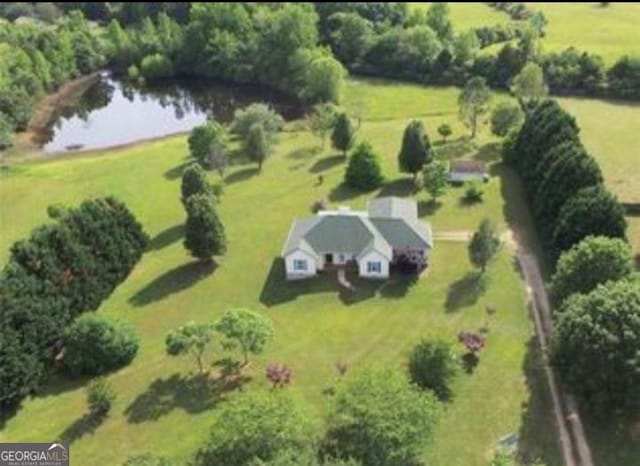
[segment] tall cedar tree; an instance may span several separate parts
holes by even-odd
[[[245,152],[250,159],[258,164],[259,171],[261,168],[270,151],[270,142],[263,126],[261,123],[254,123],[250,128],[245,141]]]
[[[191,255],[203,261],[210,261],[214,255],[223,255],[226,251],[226,239],[224,227],[217,214],[212,196],[197,194],[189,197],[186,202],[187,217],[185,239],[184,244],[186,249],[190,251]]]
[[[346,113],[342,113],[337,116],[331,137],[333,147],[342,152],[346,158],[347,151],[351,149],[355,141],[355,131],[352,122]]]
[[[500,245],[500,241],[493,225],[488,219],[484,219],[480,224],[479,228],[474,234],[468,246],[469,257],[472,264],[481,268],[481,272],[484,273],[488,264],[498,251]]]
[[[184,169],[181,182],[181,198],[183,205],[184,205],[189,197],[196,194],[213,195],[213,191],[211,186],[207,179],[206,173],[199,164],[192,163]]]
[[[382,174],[378,156],[368,142],[362,142],[356,147],[351,155],[346,171],[345,178],[347,185],[363,191],[370,191],[379,187],[382,183],[384,179]]]
[[[413,120],[406,126],[403,136],[402,145],[398,156],[400,171],[412,174],[415,181],[418,173],[423,169],[424,165],[429,163],[432,159],[429,140],[424,130],[424,127],[421,121]]]

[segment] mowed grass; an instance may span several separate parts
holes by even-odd
[[[545,51],[561,51],[571,46],[601,55],[606,65],[611,66],[621,55],[639,53],[640,35],[638,28],[640,21],[640,3],[611,3],[605,8],[599,3],[574,3],[549,2],[545,3],[528,3],[532,8],[543,12],[548,21],[546,28],[546,34],[542,42]]]
[[[449,5],[451,21],[456,32],[464,32],[469,29],[482,26],[490,26],[503,23],[510,21],[510,18],[506,14],[491,8],[487,5],[483,3],[464,2],[456,3],[451,2],[447,4]],[[410,2],[410,7],[427,10],[432,2]]]
[[[454,384],[455,399],[444,408],[433,442],[424,453],[425,464],[437,466],[485,466],[503,435],[518,433],[524,454],[542,458],[551,466],[559,464],[544,383],[541,378],[524,288],[510,249],[505,246],[491,268],[488,286],[483,293],[476,288],[464,243],[436,243],[429,273],[411,286],[402,281],[376,282],[356,281],[356,295],[340,294],[334,277],[327,276],[306,282],[286,283],[277,257],[293,218],[306,216],[313,201],[327,196],[333,205],[365,206],[367,198],[383,193],[417,197],[422,218],[432,222],[434,230],[473,229],[482,217],[490,217],[500,226],[529,227],[521,191],[513,174],[498,162],[495,142],[483,127],[478,140],[470,144],[456,118],[455,92],[444,89],[353,83],[348,87],[362,86],[360,97],[370,103],[358,136],[371,141],[380,154],[389,184],[379,191],[363,196],[341,186],[345,166],[343,159],[293,123],[281,136],[275,152],[260,174],[253,165],[237,164],[227,173],[220,213],[227,230],[230,248],[213,271],[195,264],[182,247],[183,210],[179,198],[179,177],[188,155],[184,136],[89,156],[16,165],[0,174],[0,249],[4,263],[9,245],[46,220],[46,206],[55,202],[74,206],[87,197],[115,194],[129,205],[152,238],[150,248],[133,272],[97,312],[133,322],[141,337],[140,352],[131,365],[107,377],[119,396],[108,418],[94,429],[84,424],[86,381],[50,380],[42,395],[26,401],[20,411],[2,426],[0,441],[48,441],[64,436],[73,438],[71,452],[77,464],[91,464],[98,456],[103,464],[118,465],[130,454],[147,450],[166,455],[184,465],[205,439],[217,407],[237,391],[196,384],[192,360],[167,357],[163,341],[168,330],[190,320],[209,322],[231,307],[248,307],[265,313],[275,321],[277,338],[264,354],[253,359],[244,390],[267,390],[264,369],[268,361],[282,361],[293,368],[294,379],[289,391],[314,414],[320,430],[329,399],[322,391],[336,384],[335,362],[346,362],[349,374],[370,363],[388,363],[404,368],[409,349],[422,338],[440,338],[454,343],[459,330],[476,330],[486,324],[485,306],[492,303],[498,311],[489,323],[488,343],[475,374],[461,374]],[[486,201],[469,207],[460,202],[463,189],[452,189],[435,210],[425,205],[426,194],[414,192],[408,177],[398,174],[396,157],[404,127],[411,117],[423,118],[432,140],[439,140],[434,129],[444,118],[454,126],[453,144],[437,147],[441,155],[478,157],[491,161],[494,177],[486,187]],[[406,90],[416,97],[390,110],[376,102],[380,93],[403,94]],[[316,184],[319,173],[325,178],[321,185]],[[215,358],[224,355],[217,346]]]

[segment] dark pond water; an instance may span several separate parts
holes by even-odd
[[[45,152],[54,153],[110,147],[186,131],[208,119],[226,123],[232,120],[234,111],[253,102],[263,102],[271,104],[286,119],[298,118],[302,113],[302,108],[296,101],[272,90],[261,89],[253,86],[244,86],[197,79],[181,79],[168,82],[148,84],[142,87],[134,86],[106,73],[99,77],[81,95],[71,99],[57,110],[48,127],[37,137]]]

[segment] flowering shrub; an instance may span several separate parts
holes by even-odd
[[[281,363],[269,363],[266,369],[266,378],[273,384],[272,388],[284,387],[290,383],[292,375],[291,369],[287,366]]]

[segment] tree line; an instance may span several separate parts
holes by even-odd
[[[16,242],[11,248],[8,262],[0,273],[0,315],[2,326],[0,349],[0,405],[4,409],[16,405],[26,396],[37,391],[56,359],[62,357],[63,363],[70,372],[76,374],[107,370],[128,362],[138,349],[136,339],[125,329],[123,339],[113,342],[92,338],[107,327],[91,320],[81,322],[79,330],[72,326],[68,333],[67,328],[80,314],[95,310],[127,276],[141,257],[149,239],[134,216],[123,203],[112,197],[84,201],[78,208],[49,207],[49,215],[55,222],[35,228],[28,238]],[[96,354],[109,345],[117,346],[118,355],[109,354],[104,358]],[[98,364],[85,364],[83,359],[95,357]],[[66,341],[70,345],[61,353]]]

